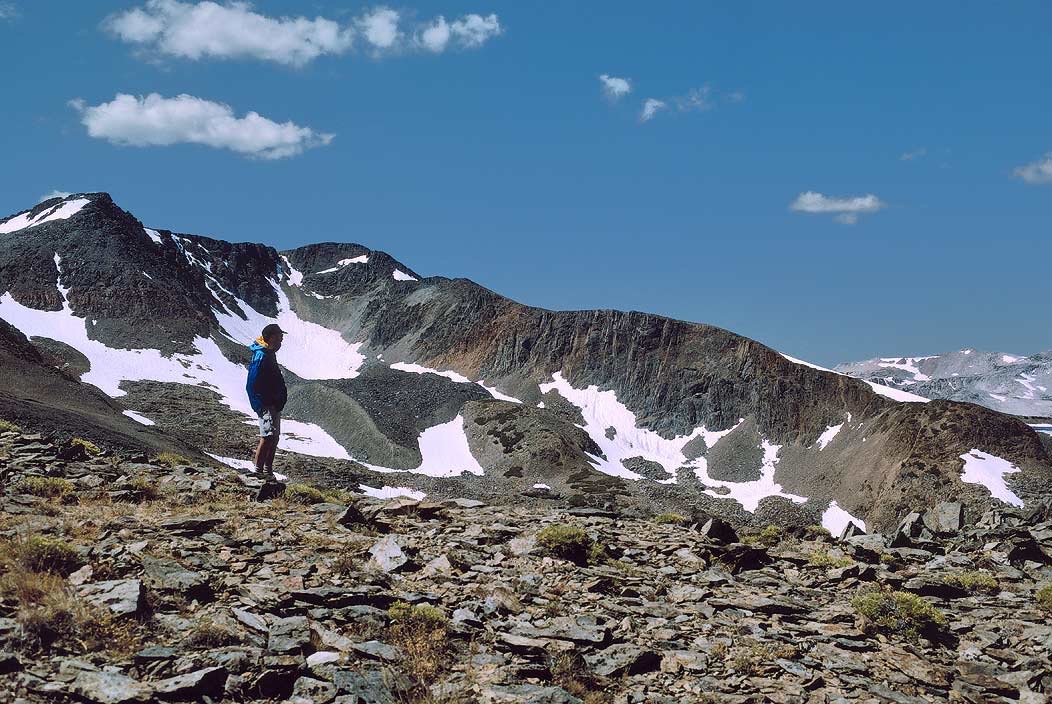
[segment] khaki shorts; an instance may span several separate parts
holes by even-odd
[[[269,408],[265,408],[259,416],[259,424],[260,428],[259,435],[262,438],[273,437],[276,439],[280,437],[281,418],[279,412]]]

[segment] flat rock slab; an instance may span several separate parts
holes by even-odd
[[[90,603],[108,609],[114,616],[133,616],[142,612],[145,608],[145,588],[140,580],[109,580],[85,584],[78,588],[78,594]]]
[[[503,686],[493,685],[484,688],[480,694],[479,704],[583,704],[583,701],[556,686],[542,686],[525,684]]]
[[[311,633],[308,620],[305,616],[295,616],[275,619],[270,626],[267,647],[270,652],[281,654],[298,654],[304,652],[311,644]]]
[[[123,704],[144,703],[152,700],[153,689],[148,685],[126,676],[118,673],[97,671],[85,671],[78,674],[72,684],[71,691],[83,699],[94,704]]]
[[[203,696],[217,696],[222,693],[228,674],[225,667],[210,667],[166,679],[153,683],[157,696],[163,699],[184,701],[198,699]]]
[[[211,530],[224,522],[224,519],[219,518],[199,517],[188,517],[165,521],[160,524],[160,528],[164,532],[185,536],[192,535],[199,535],[207,532]]]

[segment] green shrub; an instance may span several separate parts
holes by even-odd
[[[154,460],[157,464],[170,467],[173,467],[181,465],[189,465],[191,461],[187,458],[174,452],[165,451],[157,455]]]
[[[22,431],[21,427],[9,421],[0,418],[0,432],[5,432],[9,431],[14,432],[20,432]]]
[[[11,544],[18,560],[25,569],[34,572],[46,572],[58,574],[65,576],[77,569],[82,563],[79,555],[70,545],[63,541],[41,536],[33,536],[25,540]]]
[[[655,523],[662,524],[684,525],[688,523],[689,519],[682,515],[674,513],[663,513],[656,515],[653,519]]]
[[[1052,584],[1047,584],[1039,588],[1035,593],[1035,600],[1038,606],[1044,610],[1052,613]]]
[[[426,604],[411,605],[403,601],[397,601],[388,608],[388,616],[393,624],[412,624],[430,629],[447,628],[448,620],[442,609]]]
[[[873,590],[861,593],[854,597],[851,604],[859,614],[872,626],[914,639],[920,634],[938,630],[945,626],[947,622],[946,616],[938,609],[922,598],[912,593],[897,591],[890,592]]]
[[[990,573],[983,571],[964,571],[962,572],[949,574],[943,577],[944,583],[974,592],[979,592],[991,594],[995,594],[999,592],[999,585],[997,581]]]
[[[14,487],[15,492],[50,498],[63,498],[74,492],[75,486],[71,481],[62,478],[52,477],[30,476],[18,482]]]
[[[72,438],[70,442],[73,445],[82,447],[88,456],[96,456],[101,454],[102,450],[95,444],[90,441],[80,438]]]
[[[784,538],[785,530],[779,526],[773,525],[768,525],[759,531],[751,531],[741,536],[742,542],[754,545],[761,545],[767,547],[772,547],[780,542]]]
[[[816,550],[808,553],[808,564],[818,567],[827,568],[840,568],[847,567],[855,563],[853,559],[842,555],[835,555],[826,550]]]
[[[806,540],[826,540],[832,537],[830,531],[819,525],[809,525],[804,528],[803,533]]]
[[[546,552],[555,557],[568,560],[576,564],[583,565],[588,563],[590,557],[594,558],[594,543],[582,527],[569,524],[555,524],[542,529],[538,535],[537,542]]]

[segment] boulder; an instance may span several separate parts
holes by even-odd
[[[228,673],[225,667],[209,667],[159,681],[153,684],[158,698],[169,700],[183,701],[198,700],[205,696],[216,697],[222,694]]]
[[[145,588],[140,580],[129,579],[125,580],[110,580],[85,584],[78,588],[78,594],[90,603],[108,609],[114,616],[134,616],[143,612],[146,606],[145,593]]]
[[[152,701],[152,687],[117,672],[90,671],[83,671],[77,674],[71,686],[71,691],[84,700],[96,704],[129,704]]]

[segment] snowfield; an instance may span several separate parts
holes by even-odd
[[[518,403],[522,403],[519,399],[502,393],[495,387],[488,386],[482,381],[474,382],[467,377],[459,373],[450,370],[444,371],[425,367],[419,364],[402,362],[397,362],[389,365],[391,369],[410,373],[423,374],[434,374],[451,380],[458,383],[476,383],[490,394],[495,399]]]
[[[856,518],[840,507],[836,501],[831,501],[829,506],[823,513],[821,521],[821,525],[829,531],[832,536],[838,537],[844,529],[849,523],[853,523],[859,528],[865,531],[866,527],[864,521]]]
[[[410,472],[435,477],[455,477],[465,472],[481,476],[484,471],[472,454],[470,450],[464,428],[463,415],[458,415],[449,422],[430,427],[421,433],[418,440],[422,461],[418,467],[407,470],[400,470],[362,463],[366,467],[383,473]]]
[[[639,457],[658,463],[674,477],[669,481],[674,482],[677,468],[684,467],[692,469],[699,480],[708,487],[723,487],[730,493],[722,494],[708,488],[704,492],[716,498],[736,500],[747,511],[754,511],[762,499],[771,496],[782,496],[796,503],[804,503],[808,498],[787,493],[774,479],[780,446],[763,441],[764,456],[760,479],[747,482],[736,482],[717,480],[709,477],[706,458],[700,457],[689,461],[683,453],[684,446],[694,438],[702,437],[710,449],[741,424],[725,430],[711,432],[704,427],[697,428],[689,434],[668,439],[653,431],[637,427],[635,415],[617,399],[615,391],[600,391],[595,384],[581,390],[574,388],[560,372],[556,372],[551,383],[540,384],[540,392],[545,393],[554,390],[579,409],[585,421],[584,429],[602,450],[605,457],[591,456],[592,463],[599,471],[627,479],[643,479],[640,475],[624,467],[623,460]],[[614,428],[613,438],[607,438],[607,428]]]
[[[0,234],[7,234],[20,230],[41,225],[47,222],[64,219],[71,217],[81,210],[84,206],[90,203],[89,199],[79,198],[65,201],[37,214],[35,217],[31,217],[29,212],[15,216],[0,225]]]
[[[1013,506],[1023,507],[1023,501],[1009,489],[1004,479],[1004,475],[1020,472],[1020,468],[1001,458],[981,451],[974,449],[960,456],[964,461],[964,466],[960,477],[962,481],[981,485],[987,488],[993,497]]]

